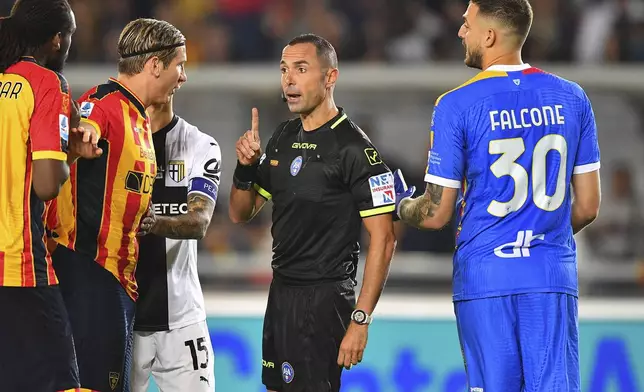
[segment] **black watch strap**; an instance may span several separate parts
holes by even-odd
[[[233,178],[233,182],[234,186],[238,189],[247,191],[251,189],[257,177],[258,164],[256,163],[252,165],[242,165],[238,160],[234,173]]]
[[[233,184],[237,189],[245,191],[249,191],[253,186],[253,182],[251,181],[243,181],[239,180],[236,176],[233,176]]]

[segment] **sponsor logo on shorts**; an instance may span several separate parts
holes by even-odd
[[[120,375],[118,372],[110,372],[109,375],[109,380],[110,388],[113,390],[115,390],[117,386],[119,381]]]
[[[284,362],[281,367],[283,381],[288,384],[292,382],[294,378],[294,370],[291,364],[287,362]]]

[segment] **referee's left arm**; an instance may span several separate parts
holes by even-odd
[[[363,223],[370,237],[370,241],[367,254],[362,286],[357,303],[356,308],[364,311],[368,314],[372,314],[383,290],[396,244],[392,216],[390,213],[363,218]]]
[[[394,233],[392,213],[395,209],[395,201],[394,178],[390,170],[381,159],[377,150],[366,138],[354,139],[347,143],[342,155],[345,179],[370,238],[361,290],[355,308],[371,316],[384,288],[396,242]],[[361,362],[366,345],[368,324],[359,324],[352,321],[340,346],[337,363],[346,368]]]
[[[382,160],[378,151],[366,138],[348,141],[344,150],[343,158],[346,180],[363,223],[370,236],[370,244],[368,249],[361,291],[356,305],[358,309],[363,311],[370,315],[374,310],[383,289],[396,243],[394,230],[392,213],[395,208],[395,200],[394,177],[390,170]]]

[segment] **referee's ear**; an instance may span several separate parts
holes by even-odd
[[[327,70],[326,81],[326,88],[330,88],[334,87],[337,81],[339,74],[339,70],[336,68],[330,68]]]

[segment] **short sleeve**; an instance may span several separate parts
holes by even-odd
[[[100,137],[105,137],[108,126],[108,117],[105,113],[105,111],[101,105],[104,101],[93,101],[90,99],[79,101],[81,120],[94,126]]]
[[[275,161],[269,157],[272,146],[272,137],[270,138],[266,146],[265,150],[263,154],[260,158],[257,170],[257,175],[255,183],[253,186],[257,193],[267,200],[270,200],[272,197],[271,193],[270,178],[270,171],[269,169],[271,165],[275,165]]]
[[[350,190],[361,217],[366,217],[393,212],[395,208],[395,197],[394,180],[391,171],[383,161],[379,151],[365,138],[358,141],[352,141],[344,148],[341,156],[345,182]]]
[[[461,116],[457,114],[455,110],[449,106],[449,102],[443,100],[436,104],[432,118],[430,129],[430,138],[427,169],[424,178],[426,182],[450,188],[460,188],[462,180],[464,176],[465,158],[465,143]]]
[[[582,126],[581,130],[580,139],[574,165],[573,174],[581,174],[595,171],[600,169],[600,152],[598,143],[597,128],[594,113],[589,99],[584,95],[583,112],[581,122]]]
[[[31,118],[29,132],[32,151],[32,160],[46,159],[66,160],[67,158],[71,111],[69,89],[66,81],[62,75],[47,73],[41,82],[41,87],[37,91],[34,98],[34,111]]]
[[[195,139],[196,146],[193,151],[194,160],[188,175],[188,194],[197,193],[204,195],[216,203],[221,174],[221,150],[218,144],[212,137],[202,134],[200,135],[203,137]]]

